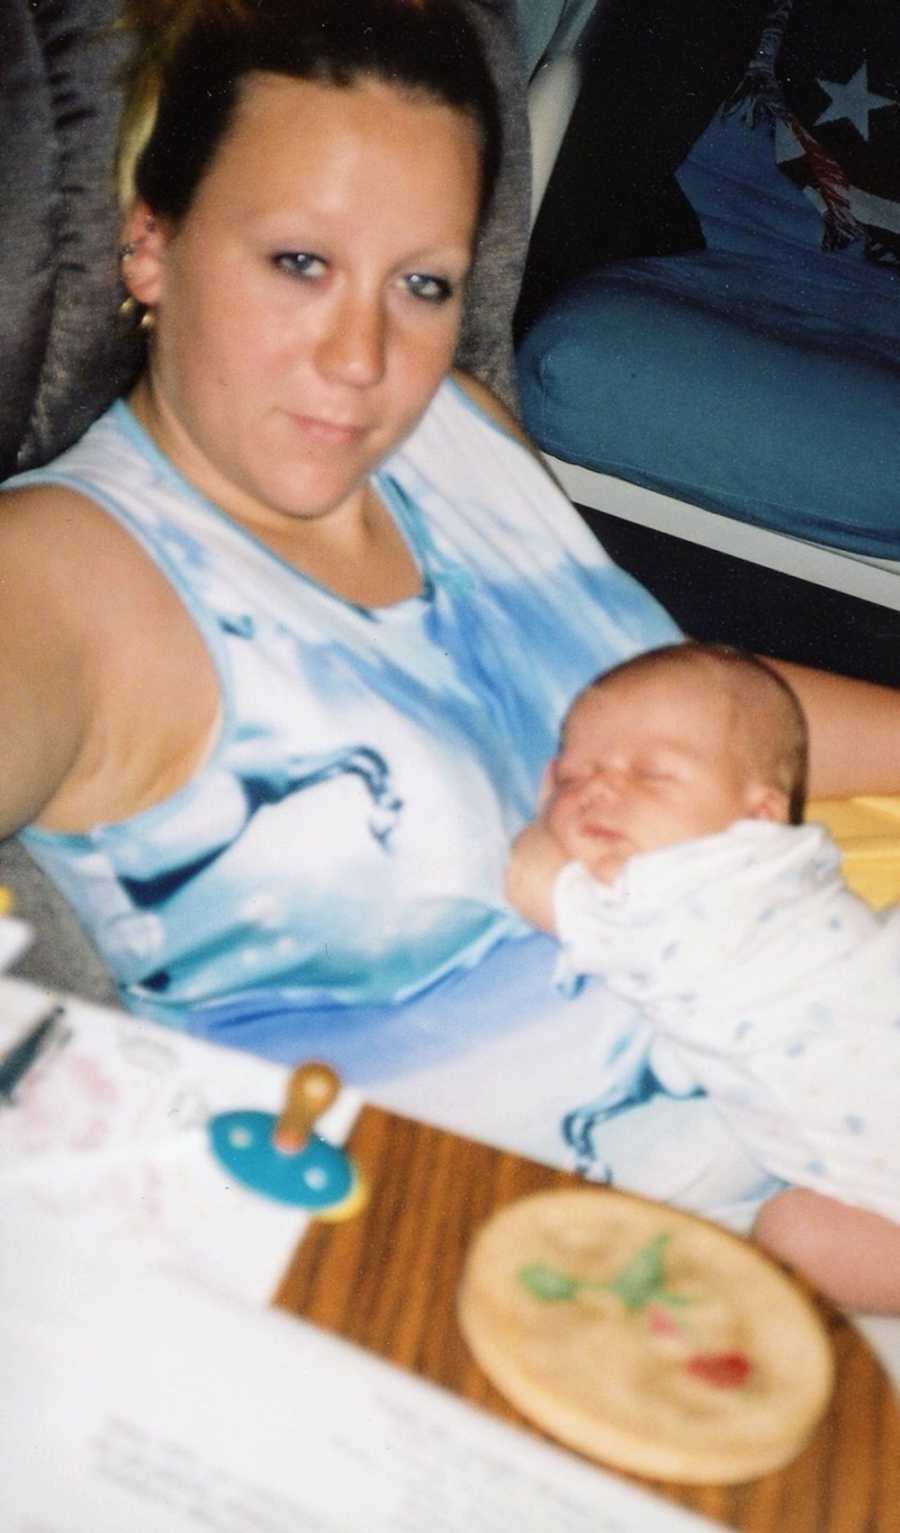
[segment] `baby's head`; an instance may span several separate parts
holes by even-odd
[[[559,753],[551,768],[542,816],[566,853],[606,882],[631,856],[715,833],[746,817],[796,823],[802,819],[806,775],[807,737],[805,719],[794,693],[775,671],[757,658],[723,646],[687,642],[644,653],[604,674],[576,698],[563,724]]]

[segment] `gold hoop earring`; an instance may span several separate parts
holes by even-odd
[[[137,332],[146,335],[154,329],[154,316],[152,311],[129,294],[118,304],[117,317],[122,328],[130,332]]]

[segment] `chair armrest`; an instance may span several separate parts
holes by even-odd
[[[528,113],[532,152],[531,223],[533,227],[575,105],[581,84],[581,68],[577,53],[566,53],[549,58],[535,73],[528,91]]]

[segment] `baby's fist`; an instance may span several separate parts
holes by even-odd
[[[553,888],[556,877],[568,860],[555,838],[539,819],[524,828],[513,841],[505,877],[505,892],[510,904],[528,922],[552,934],[555,932],[552,897]]]

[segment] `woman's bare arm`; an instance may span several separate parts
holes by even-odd
[[[0,499],[0,836],[10,834],[37,817],[53,798],[71,770],[80,750],[87,711],[85,667],[73,617],[76,607],[75,572],[67,573],[62,556],[69,529],[54,512],[53,496],[37,490],[6,493]]]
[[[900,793],[900,691],[785,662],[768,661],[791,683],[807,715],[810,738],[810,796],[821,798]]]

